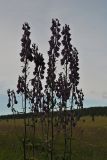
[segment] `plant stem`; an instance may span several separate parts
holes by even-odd
[[[70,126],[70,160],[71,160],[72,150],[72,141],[71,143],[72,139],[72,121],[73,115],[72,111],[73,105],[73,88],[72,86],[72,91],[71,104],[70,111],[71,115],[70,113],[71,117]]]
[[[27,77],[26,78],[27,74],[27,59],[26,57],[25,64],[25,84],[24,88],[25,92],[24,103],[25,104],[24,111],[24,160],[26,160],[26,100],[27,95],[26,91],[27,93],[26,89],[26,85]]]

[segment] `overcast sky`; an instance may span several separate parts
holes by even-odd
[[[86,107],[92,106],[107,105],[107,0],[0,0],[0,108],[1,114],[9,113],[9,109],[6,108],[7,100],[6,90],[9,88],[15,89],[17,82],[17,78],[20,73],[20,59],[19,55],[21,48],[21,44],[20,40],[22,36],[22,24],[27,21],[31,27],[31,37],[32,43],[34,42],[39,45],[39,50],[43,53],[45,57],[49,48],[48,41],[50,37],[50,33],[51,19],[54,18],[58,18],[62,26],[66,23],[70,25],[72,37],[72,44],[76,47],[79,52],[80,66],[80,88],[82,88],[84,92],[85,96],[84,106]]]

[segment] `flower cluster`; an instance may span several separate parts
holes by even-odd
[[[55,61],[56,63],[56,58],[60,57],[59,56],[59,51],[61,43],[59,41],[61,36],[60,35],[60,27],[59,29],[60,25],[59,20],[57,19],[53,20],[55,19],[52,19],[52,27],[50,28],[52,33],[52,35],[49,42],[50,48],[50,50],[48,52],[49,59],[48,63],[48,67],[47,72],[48,75],[46,79],[47,84],[46,88],[47,86],[54,91],[55,89],[55,83],[54,83],[56,78],[55,69],[56,71]]]
[[[78,86],[80,77],[79,76],[79,72],[78,74],[79,69],[78,65],[79,66],[78,52],[76,48],[74,46],[72,53],[72,63],[70,63],[70,68],[69,66],[70,72],[69,77],[71,84],[72,82],[73,87],[76,86],[74,87]]]
[[[35,113],[37,110],[37,112],[39,111],[39,107],[41,107],[41,99],[43,99],[42,88],[43,90],[42,86],[42,82],[40,81],[44,78],[45,68],[45,64],[44,59],[42,54],[38,52],[38,48],[34,43],[32,46],[32,51],[34,64],[35,66],[34,71],[33,73],[34,77],[35,78],[31,79],[31,84],[33,88],[32,91],[32,96],[31,101],[32,105],[32,109]]]
[[[59,76],[58,81],[56,81],[56,95],[57,97],[62,99],[62,102],[65,102],[69,99],[70,91],[69,83],[67,82],[66,77],[61,74],[63,73],[60,73]]]
[[[22,30],[23,28],[24,33],[21,40],[22,44],[22,49],[20,54],[21,58],[21,60],[20,58],[21,62],[23,62],[27,63],[28,60],[31,61],[33,60],[32,54],[32,50],[30,46],[31,45],[31,41],[29,37],[30,35],[30,30],[29,32],[30,28],[28,23],[24,23],[26,24],[23,24]]]
[[[21,91],[21,93],[24,93],[25,84],[23,75],[22,78],[20,75],[18,78],[17,91],[18,95]]]
[[[83,108],[83,105],[84,95],[81,88],[80,90],[76,89],[77,95],[76,102],[75,102],[79,108]]]
[[[69,33],[70,31],[69,25],[65,25],[63,28],[62,32],[61,32],[63,37],[62,44],[63,44],[63,48],[61,54],[62,54],[61,65],[68,64],[69,62],[72,63],[71,60],[72,62],[72,49],[71,38],[71,34]]]
[[[38,47],[34,44],[33,43],[32,48],[33,59],[35,66],[35,68],[33,74],[41,79],[43,79],[44,78],[45,64],[43,56],[41,53],[38,53]]]
[[[30,61],[32,62],[33,61],[32,48],[30,47],[31,43],[30,36],[30,28],[28,23],[24,23],[22,28],[24,32],[21,40],[22,49],[20,54],[21,58],[20,61],[24,63],[24,65],[22,69],[22,74],[24,75],[20,76],[19,77],[18,79],[17,90],[18,95],[19,93],[26,94],[26,100],[29,96],[29,91],[27,79],[28,78],[29,62]]]
[[[55,19],[52,19],[52,27],[50,28],[52,33],[52,35],[49,42],[50,46],[50,50],[48,52],[49,55],[55,54],[56,57],[59,57],[59,48],[61,44],[59,41],[61,36],[60,33],[60,27],[59,29],[60,25],[59,20],[57,19],[53,20]]]
[[[8,102],[7,107],[10,108],[11,107],[12,112],[15,112],[15,110],[13,106],[15,106],[13,105],[18,103],[17,99],[16,101],[16,96],[14,90],[7,89],[9,90],[7,90],[8,98]]]

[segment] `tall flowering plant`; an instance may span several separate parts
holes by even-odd
[[[43,97],[42,88],[43,90],[42,83],[43,78],[44,80],[45,64],[44,59],[42,54],[38,52],[38,46],[35,45],[37,44],[33,44],[32,47],[32,52],[34,67],[33,73],[33,77],[34,78],[30,79],[31,84],[31,88],[32,88],[29,93],[29,98],[31,105],[32,118],[33,134],[33,142],[32,140],[33,148],[33,159],[35,156],[35,132],[36,134],[35,129],[35,122],[37,122],[38,114],[41,110],[42,108],[43,110]]]
[[[68,94],[64,95],[65,99],[64,104],[64,121],[63,119],[64,123],[64,159],[66,158],[67,148],[67,124],[68,126],[67,117],[67,101],[69,100],[70,96],[71,89],[71,85],[69,77],[70,65],[72,68],[72,60],[73,62],[72,54],[72,50],[71,37],[69,25],[64,24],[66,25],[63,28],[61,33],[62,33],[63,38],[62,42],[63,48],[61,54],[62,56],[61,61],[61,65],[62,65],[64,69],[65,81],[66,81],[65,86],[65,92],[68,92],[66,93]]]
[[[66,82],[65,92],[67,92],[68,93],[64,96],[66,97],[65,102],[65,120],[64,119],[65,123],[65,145],[64,158],[66,157],[67,143],[67,125],[68,124],[67,119],[67,101],[71,99],[70,104],[71,102],[70,111],[70,115],[69,113],[70,121],[70,127],[71,125],[70,132],[70,137],[72,137],[72,125],[74,124],[73,121],[74,119],[72,109],[73,109],[73,105],[74,103],[78,106],[82,105],[83,107],[83,95],[82,91],[81,91],[77,89],[78,87],[80,77],[79,76],[79,63],[78,52],[75,47],[72,46],[71,42],[71,38],[70,29],[69,25],[65,25],[62,30],[62,34],[63,38],[62,42],[63,48],[61,53],[62,55],[61,61],[61,65],[63,66],[65,72]],[[71,152],[71,139],[70,141],[70,154]],[[70,158],[71,160],[71,155]]]
[[[53,144],[54,138],[54,132],[53,115],[55,104],[55,87],[56,73],[55,75],[56,68],[56,64],[55,64],[57,59],[59,56],[59,51],[61,43],[59,41],[61,36],[60,35],[60,24],[58,19],[52,19],[52,25],[50,29],[51,29],[52,35],[49,41],[50,48],[48,52],[48,58],[49,56],[48,64],[47,75],[46,79],[46,83],[47,83],[45,87],[46,87],[47,92],[50,97],[50,103],[51,119],[51,160],[53,160],[53,152],[54,142]]]
[[[20,92],[23,96],[24,94],[24,110],[23,108],[24,112],[24,139],[23,143],[24,149],[24,160],[26,160],[26,144],[27,136],[26,123],[26,119],[27,103],[27,99],[29,99],[29,85],[28,87],[29,82],[28,84],[29,80],[28,78],[29,72],[28,74],[29,66],[29,62],[32,62],[33,59],[31,46],[30,33],[30,27],[28,23],[24,23],[22,28],[23,32],[24,32],[21,40],[22,49],[20,55],[21,59],[20,57],[20,61],[23,63],[22,72],[22,76],[19,76],[18,81],[17,87],[17,91],[18,95]]]
[[[73,100],[75,100],[75,104],[79,107],[83,107],[83,103],[84,97],[82,90],[79,90],[78,87],[80,77],[79,76],[79,71],[78,73],[79,69],[79,63],[78,52],[76,48],[74,46],[73,48],[72,57],[73,63],[70,65],[69,70],[70,68],[70,72],[69,76],[70,82],[72,85],[71,84],[72,92],[71,107],[73,107]]]

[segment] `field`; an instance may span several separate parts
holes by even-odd
[[[92,121],[92,118],[87,116],[88,117],[82,117],[78,122],[75,128],[73,128],[72,147],[72,160],[107,160],[107,117],[100,117],[102,116],[95,117],[95,121]],[[0,120],[0,160],[23,160],[23,132],[24,134],[23,125],[23,120],[15,120],[9,119],[11,120]],[[56,135],[56,138],[58,141],[59,142],[56,148],[59,154],[61,150],[63,150],[62,146],[63,140],[61,139],[63,139],[61,135]],[[44,135],[41,134],[41,128],[40,128],[36,130],[36,135],[35,144],[38,144],[40,141],[40,137]],[[45,160],[45,154],[41,152],[42,153],[38,153],[38,151],[36,151],[37,159],[35,160]],[[37,124],[37,129],[39,125],[40,124]],[[30,129],[29,132],[30,134]]]

